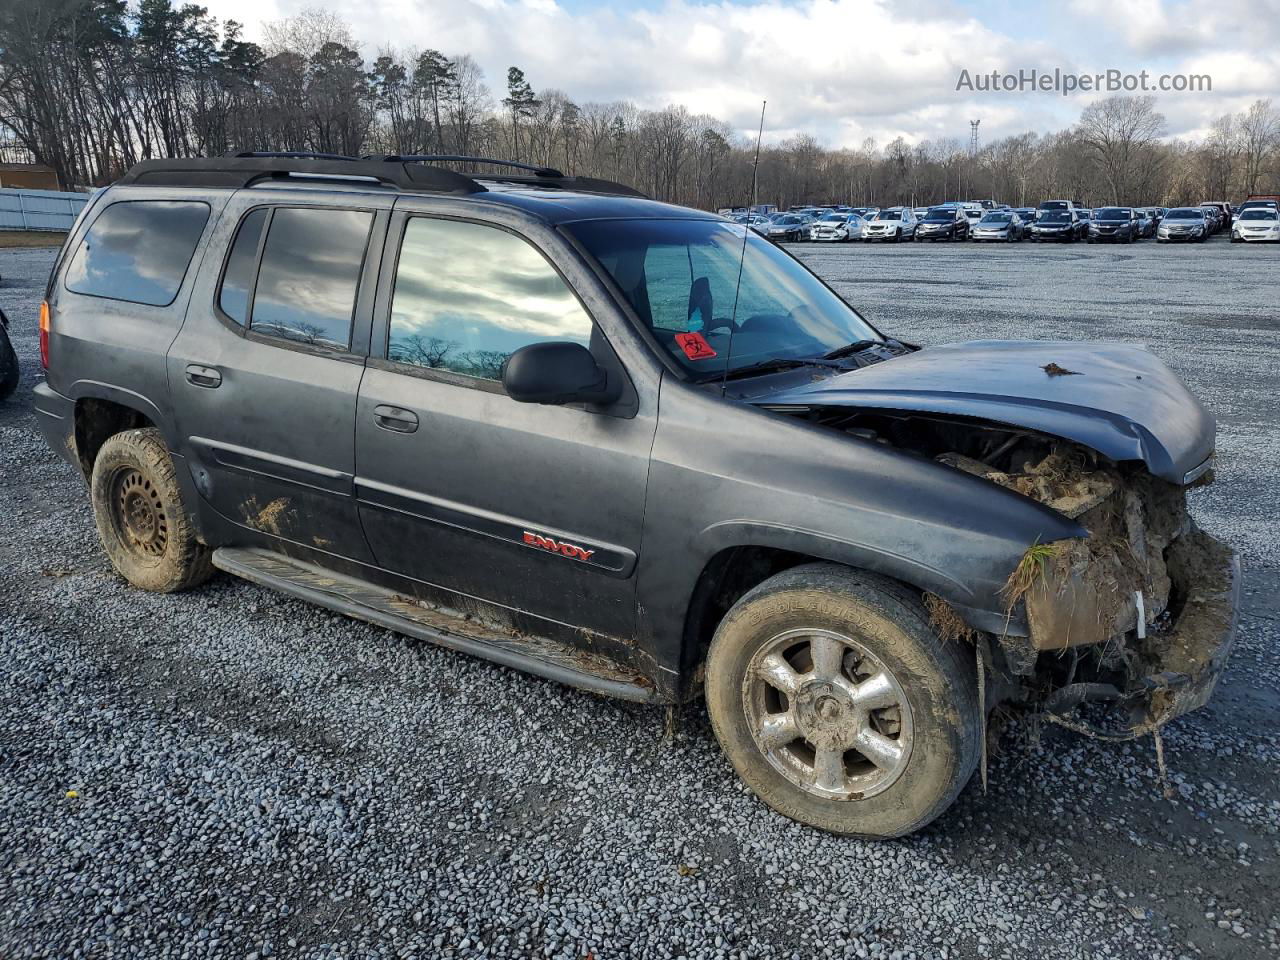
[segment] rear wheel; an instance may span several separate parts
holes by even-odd
[[[174,592],[206,581],[213,572],[209,549],[200,543],[182,504],[175,468],[160,432],[153,428],[130,430],[110,437],[103,445],[93,465],[90,488],[96,523],[103,547],[116,571],[137,587],[158,592]]]
[[[706,697],[715,735],[737,772],[757,796],[784,816],[836,833],[881,837],[899,836],[924,826],[950,805],[975,770],[979,752],[980,721],[972,651],[960,643],[939,641],[917,596],[893,581],[832,564],[811,564],[780,573],[748,593],[728,613],[716,631],[707,662]]]

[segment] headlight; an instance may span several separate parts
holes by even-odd
[[[1191,228],[1191,234],[1196,235],[1203,233],[1204,228],[1199,226]]]

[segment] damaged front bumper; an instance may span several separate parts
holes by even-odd
[[[1181,609],[1162,627],[1129,639],[1124,655],[1124,683],[1097,681],[1069,682],[1053,690],[1044,700],[1043,709],[1048,718],[1093,735],[1125,739],[1149,734],[1168,721],[1205,705],[1212,695],[1229,659],[1236,635],[1240,597],[1240,565],[1236,552],[1202,531],[1196,530],[1179,538],[1170,548],[1169,569],[1175,593],[1181,597]],[[1121,731],[1105,730],[1072,716],[1078,707],[1087,702],[1105,702],[1127,713],[1127,726]]]

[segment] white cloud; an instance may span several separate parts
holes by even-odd
[[[911,140],[942,137],[967,138],[969,118],[982,117],[984,139],[1031,129],[1043,132],[1071,125],[1091,96],[1063,98],[1050,94],[975,94],[955,92],[960,70],[1013,72],[1022,67],[1167,72],[1210,72],[1214,78],[1214,94],[1165,95],[1160,101],[1175,134],[1205,126],[1216,115],[1276,88],[1278,66],[1268,47],[1248,43],[1245,55],[1228,45],[1253,23],[1257,37],[1280,31],[1280,0],[1071,0],[1070,16],[1079,26],[1078,43],[1062,44],[1056,34],[1028,40],[1026,24],[989,17],[990,23],[949,0],[770,0],[741,4],[718,0],[664,0],[659,5],[629,9],[607,6],[569,11],[552,0],[328,0],[325,6],[349,21],[367,56],[385,46],[435,48],[451,55],[470,53],[480,63],[496,96],[501,96],[507,66],[519,65],[536,89],[560,88],[579,101],[629,100],[646,109],[676,103],[726,119],[742,132],[755,131],[761,99],[768,99],[767,136],[773,141],[793,132],[810,132],[830,146],[856,145],[869,135],[884,143],[899,133]],[[260,22],[295,13],[312,0],[207,0],[213,15],[246,21],[252,38]],[[1078,63],[1081,57],[1107,57],[1107,62]]]

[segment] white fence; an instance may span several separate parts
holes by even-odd
[[[0,188],[0,230],[68,231],[81,210],[91,197],[87,194],[79,193],[9,188]]]

